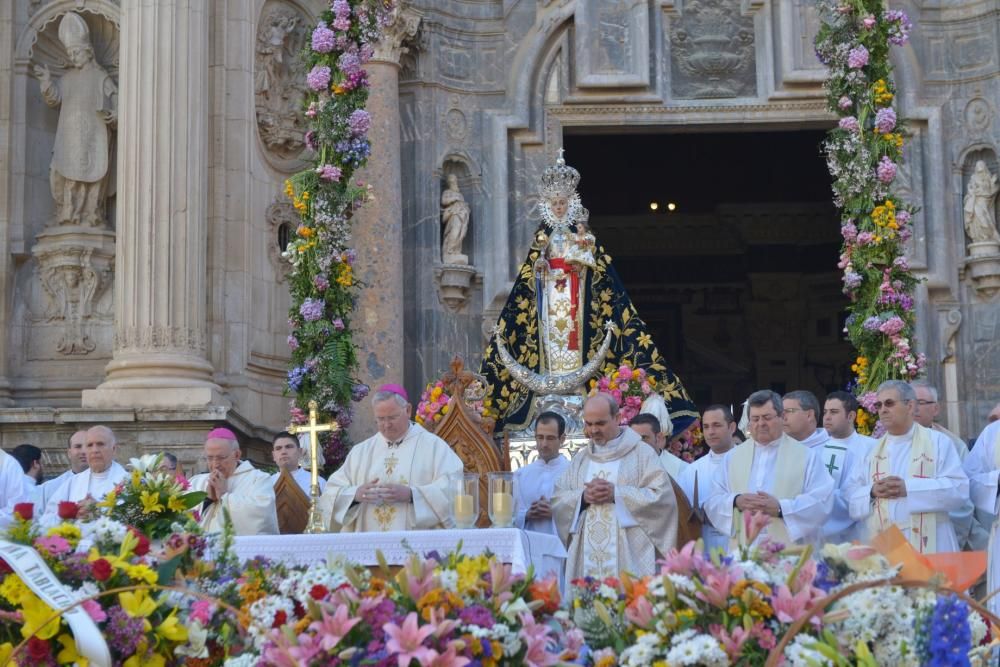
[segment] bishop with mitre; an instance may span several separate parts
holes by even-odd
[[[450,525],[448,482],[449,475],[463,472],[464,464],[445,441],[411,421],[412,409],[405,389],[395,384],[386,384],[379,388],[371,397],[378,433],[352,447],[343,465],[330,477],[320,501],[320,508],[331,531],[350,532],[376,532],[444,528]]]
[[[567,581],[588,576],[599,578],[618,575],[622,570],[640,576],[655,574],[657,560],[677,545],[678,510],[671,482],[652,448],[645,444],[635,430],[619,425],[619,405],[611,395],[601,393],[588,398],[583,409],[584,425],[590,444],[577,452],[565,473],[557,480],[551,505],[558,535],[568,547],[566,570]]]
[[[207,492],[207,497],[200,507],[200,524],[206,532],[220,532],[223,528],[227,511],[231,520],[236,535],[279,534],[274,491],[270,475],[256,468],[248,461],[241,461],[241,451],[236,435],[228,428],[216,428],[208,434],[204,447],[204,458],[208,464],[209,472],[194,476],[190,481],[192,490]]]

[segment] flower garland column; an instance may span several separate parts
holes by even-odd
[[[374,55],[365,68],[369,76],[370,90],[367,106],[373,120],[368,134],[373,148],[367,164],[359,178],[370,186],[372,199],[356,214],[354,222],[354,243],[358,253],[356,272],[363,286],[358,295],[355,320],[361,381],[373,387],[386,382],[401,382],[403,378],[403,297],[400,136],[400,122],[398,85],[400,56],[407,51],[402,42],[416,34],[421,15],[403,5],[395,9],[391,21],[383,29],[382,38],[375,47]],[[354,433],[367,438],[376,429],[370,410],[362,407],[354,417]]]
[[[119,117],[118,204],[114,303],[115,325],[114,351],[104,384],[83,394],[83,407],[147,406],[168,407],[202,406],[221,403],[220,389],[212,380],[213,367],[206,357],[207,156],[209,0],[123,0],[121,16],[121,53]]]

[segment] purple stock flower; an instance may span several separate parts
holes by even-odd
[[[866,231],[858,234],[857,240],[860,245],[866,245],[872,242],[875,236],[870,232]]]
[[[331,9],[336,17],[340,18],[343,17],[349,17],[351,14],[351,7],[348,0],[334,0],[331,4]]]
[[[329,164],[324,164],[315,169],[316,173],[324,180],[334,182],[339,182],[342,174],[341,170],[339,167]]]
[[[838,124],[840,129],[856,133],[860,131],[860,125],[857,119],[853,116],[846,116],[848,117],[841,118]]]
[[[123,610],[118,604],[108,610],[108,620],[103,630],[104,636],[119,655],[130,656],[135,654],[139,641],[145,637],[144,627],[145,619],[132,617]]]
[[[897,210],[896,219],[897,225],[901,228],[909,224],[911,220],[911,215],[909,211],[903,210]]]
[[[471,605],[459,611],[459,618],[463,625],[470,625],[485,628],[492,628],[495,624],[495,620],[492,613],[487,609],[481,605]]]
[[[336,331],[343,331],[345,328],[345,324],[342,319],[338,317],[332,321],[333,326]]]
[[[855,225],[851,222],[844,224],[841,228],[841,234],[845,241],[849,242],[853,242],[857,239],[858,231]]]
[[[893,336],[899,334],[905,327],[905,322],[897,316],[892,316],[880,325],[879,329],[884,335]]]
[[[867,65],[869,61],[869,52],[862,44],[850,50],[848,57],[848,66],[853,69],[859,69]]]
[[[320,291],[325,291],[329,286],[329,281],[326,275],[322,274],[318,274],[314,276],[313,283],[315,288]]]
[[[348,51],[340,55],[337,62],[339,68],[345,75],[350,76],[360,71],[362,63],[358,55],[355,53]]]
[[[883,156],[878,165],[876,172],[878,179],[883,183],[887,184],[892,182],[896,176],[897,170],[896,164],[887,156]]]
[[[351,22],[349,17],[341,17],[339,16],[334,19],[333,26],[336,30],[345,31],[349,30],[351,26]]]
[[[883,134],[891,132],[895,128],[897,121],[897,117],[895,111],[890,107],[881,108],[876,114],[875,123],[876,130]]]
[[[296,392],[300,390],[304,379],[308,372],[308,370],[303,366],[299,366],[288,371],[287,376],[287,382],[289,389]]]
[[[853,101],[846,95],[839,98],[838,103],[838,107],[843,110],[850,109],[853,105]]]
[[[347,249],[344,254],[344,261],[350,265],[353,265],[357,258],[357,252],[353,249]]]
[[[352,399],[356,402],[363,400],[364,398],[368,396],[370,389],[368,385],[359,383],[352,386]]]
[[[315,91],[321,91],[326,90],[330,83],[331,77],[331,70],[328,66],[316,65],[312,69],[307,75],[306,80],[308,86]]]
[[[866,330],[870,331],[874,331],[879,329],[882,323],[881,319],[876,316],[871,316],[865,320],[862,326]]]
[[[862,282],[862,276],[859,274],[851,272],[845,272],[843,279],[844,284],[845,288],[852,289],[857,288]]]
[[[289,335],[287,338],[287,344],[290,349],[293,350],[297,349],[299,347],[299,343],[294,335]]]
[[[371,123],[371,117],[369,113],[362,109],[357,109],[351,113],[348,119],[348,125],[352,134],[357,137],[363,135],[369,130]]]
[[[322,317],[324,310],[324,302],[318,299],[306,298],[300,307],[299,312],[306,321],[316,321]]]
[[[311,45],[313,50],[320,53],[329,53],[334,49],[336,36],[334,32],[330,30],[325,22],[320,22],[313,32]]]
[[[891,44],[898,46],[904,45],[908,40],[912,25],[906,13],[900,10],[887,10],[883,15],[883,19],[890,24],[888,33],[889,33],[888,39]]]

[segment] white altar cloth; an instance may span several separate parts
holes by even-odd
[[[278,535],[238,536],[234,538],[234,552],[241,561],[259,556],[293,565],[306,565],[325,560],[331,555],[340,556],[352,563],[365,566],[377,565],[376,551],[381,551],[389,565],[404,565],[412,553],[421,555],[434,550],[443,556],[457,547],[460,541],[464,555],[476,556],[488,550],[505,563],[511,563],[513,573],[525,573],[529,565],[533,565],[536,578],[544,578],[552,574],[561,580],[567,552],[558,538],[552,535],[516,529],[489,529],[396,531],[381,533],[335,533],[315,535]]]

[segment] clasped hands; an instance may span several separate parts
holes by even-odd
[[[406,485],[390,483],[380,483],[377,478],[358,487],[354,500],[359,503],[408,503],[412,501],[412,489]]]
[[[738,509],[745,512],[749,512],[758,511],[773,517],[778,517],[781,511],[780,503],[777,498],[764,492],[738,494],[735,500],[735,504]]]
[[[208,487],[206,488],[207,498],[213,501],[219,501],[224,494],[228,491],[227,479],[220,470],[214,470],[209,473]]]
[[[878,498],[891,499],[903,498],[907,496],[905,482],[902,478],[895,476],[888,476],[874,482],[871,489],[871,496],[874,500]]]
[[[550,501],[543,496],[533,502],[527,511],[525,517],[528,520],[537,520],[552,518],[552,509]]]
[[[584,484],[583,499],[586,504],[604,504],[614,502],[615,494],[615,489],[614,484],[603,479],[598,478]]]

